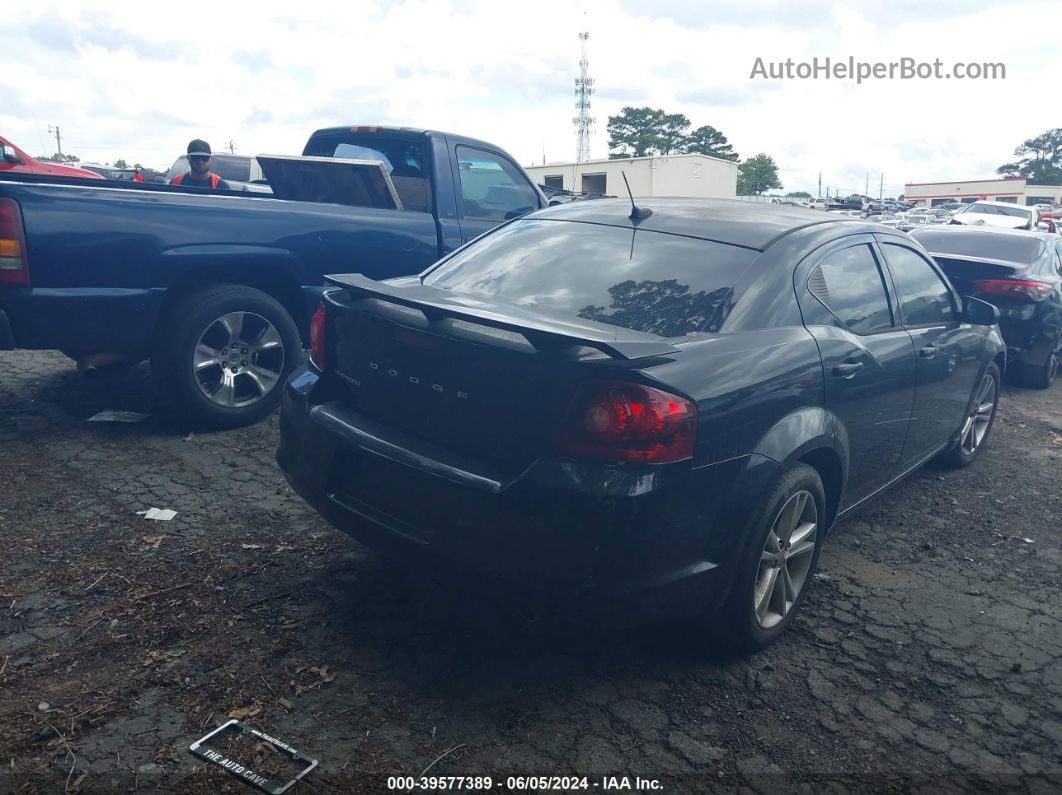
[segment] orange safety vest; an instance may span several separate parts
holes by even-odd
[[[212,172],[209,172],[210,182],[210,188],[216,189],[220,180],[220,176]],[[187,173],[177,175],[172,179],[170,184],[175,185],[181,185]]]

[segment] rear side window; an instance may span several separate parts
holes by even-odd
[[[809,290],[824,304],[854,333],[863,335],[892,328],[892,317],[881,273],[870,246],[865,243],[839,250],[828,255],[812,273],[809,282]]]
[[[975,203],[968,206],[965,211],[990,215],[995,215],[1011,217],[1026,218],[1030,216],[1031,210],[1021,209],[1015,207],[1013,208],[987,204]]]
[[[885,256],[896,286],[901,307],[901,314],[905,325],[927,325],[955,321],[955,311],[951,291],[926,260],[908,248],[891,244],[884,244]]]
[[[226,180],[245,182],[250,181],[250,158],[221,155],[215,154],[212,160],[210,170]]]
[[[566,221],[527,219],[503,227],[450,258],[424,278],[425,284],[514,304],[531,306],[543,314],[563,320],[589,320],[669,337],[682,336],[712,329],[712,322],[720,307],[729,300],[737,278],[759,253],[731,245],[645,230]]]

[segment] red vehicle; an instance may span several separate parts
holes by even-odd
[[[72,166],[38,160],[30,156],[6,139],[0,136],[0,149],[2,149],[2,158],[0,158],[0,174],[11,173],[24,173],[84,178],[89,179],[104,179],[99,175],[87,170]]]

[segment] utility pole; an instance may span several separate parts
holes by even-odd
[[[595,121],[588,113],[591,106],[590,96],[594,91],[594,80],[588,76],[588,61],[586,52],[587,42],[591,35],[587,32],[580,32],[579,37],[581,44],[580,76],[575,79],[575,92],[576,98],[575,107],[578,111],[578,116],[572,119],[577,131],[577,155],[576,162],[584,162],[589,160],[590,138],[590,131]]]
[[[869,173],[867,173],[866,176],[864,195],[865,196],[867,196],[869,191]]]
[[[818,192],[817,194],[818,198],[822,198],[822,176],[820,171],[818,177]]]
[[[57,124],[53,129],[53,126],[49,125],[48,130],[50,134],[54,133],[57,143],[57,147],[58,155],[62,158],[61,139],[60,129]]]
[[[236,146],[234,141],[231,138],[230,140],[227,145],[227,146],[230,150],[230,154],[234,154]]]
[[[882,171],[879,187],[879,204],[883,197],[883,173]]]

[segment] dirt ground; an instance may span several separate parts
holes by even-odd
[[[755,657],[737,660],[705,649],[699,638],[667,628],[595,633],[537,620],[512,606],[408,577],[325,524],[288,489],[274,463],[276,418],[232,433],[194,434],[158,413],[143,367],[90,381],[59,354],[0,353],[0,792],[239,792],[247,786],[189,754],[188,745],[232,714],[321,760],[300,792],[385,792],[389,775],[521,777],[533,774],[588,776],[588,790],[606,789],[607,775],[656,780],[660,791],[968,791],[972,789],[1059,792],[1062,783],[1062,384],[1047,392],[1008,387],[989,449],[975,467],[959,472],[924,469],[836,528],[827,542],[815,587],[787,638]],[[143,424],[120,425],[84,421],[102,408],[152,413]],[[135,513],[153,507],[177,510],[170,522],[151,522]]]

